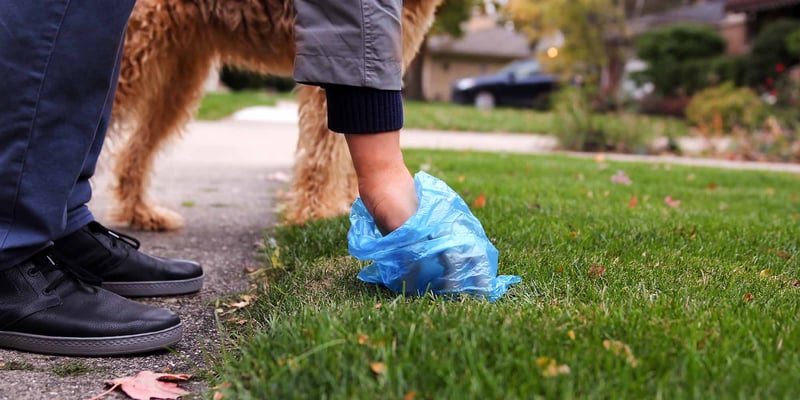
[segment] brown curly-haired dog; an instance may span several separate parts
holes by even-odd
[[[169,138],[174,137],[191,118],[202,95],[204,82],[213,66],[219,62],[255,72],[286,76],[292,74],[295,51],[293,26],[294,12],[293,0],[139,0],[130,21],[112,123],[115,131],[128,131],[127,141],[116,147],[114,174],[116,178],[114,194],[118,203],[111,218],[132,227],[147,230],[171,230],[182,226],[182,217],[175,212],[158,206],[146,195],[155,157]],[[289,222],[301,223],[310,219],[339,215],[347,209],[358,192],[352,165],[343,137],[328,131],[325,94],[317,87],[301,86],[298,92],[300,129],[291,195],[285,216]],[[404,68],[411,62],[433,20],[435,10],[442,0],[405,0],[403,8],[403,54]]]

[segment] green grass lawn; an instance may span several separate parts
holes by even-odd
[[[255,106],[275,106],[278,100],[283,99],[291,100],[295,97],[290,93],[269,93],[265,91],[242,91],[240,92],[215,92],[207,93],[202,100],[198,110],[196,118],[200,120],[218,120],[227,117],[244,108]]]
[[[349,225],[345,218],[317,222],[301,227],[279,227],[272,234],[278,246],[266,249],[269,281],[252,305],[220,319],[233,335],[224,354],[216,358],[216,377],[227,398],[243,399],[290,398],[370,399],[689,398],[799,398],[800,386],[800,175],[734,171],[645,164],[603,163],[582,159],[494,154],[415,151],[407,154],[408,165],[415,171],[425,164],[429,172],[445,180],[471,204],[482,193],[487,205],[474,210],[500,252],[500,274],[518,274],[524,279],[496,304],[474,299],[405,298],[355,279],[362,264],[347,255],[345,236]],[[629,186],[611,183],[610,177],[623,169],[634,183]],[[665,204],[666,196],[681,202],[676,208]]]
[[[427,129],[480,132],[502,132],[552,134],[554,130],[555,116],[551,112],[509,108],[498,108],[490,110],[479,110],[472,106],[467,106],[444,103],[405,101],[405,127],[412,129]],[[267,105],[275,105],[278,99],[293,99],[293,93],[269,94],[265,92],[245,91],[246,92],[210,93],[203,99],[197,116],[198,120],[216,120],[224,118],[245,107]],[[623,124],[637,130],[647,130],[651,137],[664,135],[681,136],[688,134],[688,128],[684,122],[676,119],[640,116],[636,118],[635,128],[629,119],[624,120],[614,115],[604,115],[599,117],[604,125],[615,125],[617,130],[623,129],[617,126]]]

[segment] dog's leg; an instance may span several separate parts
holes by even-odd
[[[311,219],[332,217],[345,213],[357,196],[357,183],[352,164],[343,136],[329,131],[327,125],[326,97],[322,89],[310,86],[301,86],[298,92],[299,112],[299,137],[294,170],[294,176],[285,214],[288,223],[303,223]]]
[[[179,3],[165,3],[172,7],[169,11],[161,8],[164,3],[157,1],[145,1],[139,3],[132,19],[122,67],[121,79],[114,112],[121,117],[121,126],[133,128],[126,142],[116,146],[117,150],[114,171],[116,182],[113,192],[118,204],[112,211],[112,219],[136,229],[163,231],[177,229],[183,225],[182,217],[176,212],[157,206],[147,194],[155,156],[171,136],[175,136],[190,118],[202,94],[203,84],[209,73],[214,55],[196,36],[197,32],[192,25],[201,19],[190,9],[177,9]]]

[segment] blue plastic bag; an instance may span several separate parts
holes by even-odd
[[[363,281],[383,285],[396,292],[417,295],[430,291],[436,294],[450,294],[465,293],[495,301],[507,291],[509,285],[522,281],[518,276],[497,276],[498,252],[488,239],[482,226],[459,195],[444,182],[421,171],[414,178],[420,208],[404,225],[384,237],[359,197],[353,205],[350,217],[351,227],[348,236],[349,251],[357,259],[375,261],[359,273],[358,278]]]

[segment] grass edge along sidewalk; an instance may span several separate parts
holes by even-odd
[[[269,289],[235,316],[247,323],[227,325],[236,333],[231,351],[216,359],[216,376],[226,398],[686,398],[797,398],[800,394],[800,311],[800,271],[800,175],[649,164],[609,163],[566,157],[415,151],[406,156],[412,170],[424,169],[450,183],[470,205],[483,194],[486,206],[474,210],[501,253],[500,273],[521,275],[524,279],[496,304],[466,298],[454,301],[430,298],[404,298],[354,279],[361,264],[346,255],[347,218],[315,222],[302,227],[280,227],[274,232],[278,245],[266,253],[275,263],[270,271]]]

